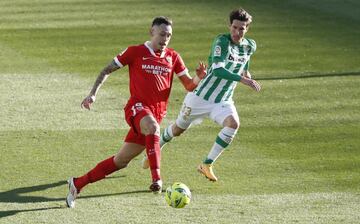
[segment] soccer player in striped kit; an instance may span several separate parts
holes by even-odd
[[[245,38],[246,33],[252,20],[252,16],[242,8],[230,12],[230,33],[218,35],[213,42],[208,62],[209,66],[207,75],[192,92],[189,92],[185,97],[182,108],[177,118],[175,123],[169,126],[162,132],[160,142],[161,148],[174,137],[178,136],[191,126],[194,121],[206,117],[208,117],[223,127],[217,136],[213,145],[208,155],[203,162],[198,167],[198,171],[207,177],[210,181],[217,181],[218,179],[213,172],[212,165],[225,149],[232,141],[237,132],[240,124],[239,117],[232,98],[235,88],[239,82],[248,86],[256,91],[260,91],[261,87],[256,81],[252,79],[249,70],[250,57],[253,55],[256,49],[256,44],[254,40]],[[142,162],[143,168],[148,168],[148,160],[146,156]]]
[[[71,208],[75,208],[75,200],[82,189],[87,185],[105,178],[108,175],[118,170],[126,167],[131,160],[146,149],[146,154],[149,159],[149,163],[152,179],[150,190],[157,194],[162,191],[162,182],[160,174],[160,123],[165,115],[173,79],[175,73],[186,90],[191,91],[195,89],[200,81],[206,74],[206,67],[201,61],[196,71],[197,75],[192,78],[179,54],[172,49],[167,47],[172,36],[172,21],[165,17],[156,17],[153,21],[150,31],[151,39],[143,44],[126,48],[123,52],[116,56],[110,64],[103,69],[97,78],[89,95],[82,101],[81,106],[88,110],[95,101],[96,95],[102,85],[111,73],[127,65],[129,68],[129,75],[130,97],[124,109],[125,113],[125,117],[130,129],[119,152],[97,164],[93,169],[79,177],[69,179],[69,191],[66,200],[67,206]]]

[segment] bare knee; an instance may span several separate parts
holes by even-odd
[[[150,116],[146,116],[140,121],[141,133],[145,135],[149,135],[152,134],[156,135],[160,135],[160,127],[158,123],[157,122],[154,117]]]
[[[148,124],[146,128],[146,133],[143,134],[147,135],[152,134],[156,135],[155,134],[159,135],[160,133],[160,127],[158,123],[156,122],[152,122],[148,123]]]
[[[119,155],[118,153],[116,156],[115,154],[114,161],[114,162],[117,168],[120,169],[126,168],[131,160],[126,159],[120,156]]]
[[[230,116],[228,117],[224,120],[223,125],[224,127],[228,127],[236,130],[240,127],[240,122],[238,118],[234,118],[233,116]]]
[[[232,128],[236,130],[239,128],[240,124],[241,123],[234,121],[236,122],[231,123],[226,127],[228,127]]]

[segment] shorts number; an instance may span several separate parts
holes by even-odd
[[[134,116],[140,111],[144,109],[143,108],[142,103],[134,103],[136,104],[132,106],[131,109],[133,113],[133,117]]]
[[[185,119],[186,121],[191,114],[191,109],[192,111],[191,107],[186,106],[186,104],[183,104],[182,111],[184,121]]]

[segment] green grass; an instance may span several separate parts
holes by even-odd
[[[162,173],[166,186],[176,181],[184,182],[192,189],[193,201],[184,209],[173,209],[167,206],[163,197],[150,194],[147,190],[150,179],[149,171],[141,169],[139,165],[141,158],[135,158],[128,168],[116,173],[105,180],[91,185],[83,191],[74,210],[65,208],[66,179],[86,172],[100,161],[114,154],[121,145],[128,128],[124,120],[122,109],[129,95],[127,69],[114,73],[101,89],[93,108],[90,112],[80,109],[80,103],[91,87],[98,73],[114,56],[128,45],[142,43],[148,39],[148,26],[155,15],[168,15],[174,19],[174,35],[171,44],[181,55],[192,72],[199,60],[206,60],[212,39],[219,33],[227,31],[227,15],[232,8],[238,7],[239,1],[148,1],[42,0],[30,1],[18,0],[14,1],[2,0],[0,7],[0,223],[206,223],[357,223],[360,218],[360,113],[360,75],[359,2],[354,0],[341,1],[327,0],[314,1],[306,0],[241,1],[242,5],[255,17],[248,36],[257,40],[258,49],[252,60],[251,69],[253,75],[263,85],[259,94],[242,85],[238,86],[234,98],[241,117],[241,128],[234,142],[216,163],[214,169],[221,181],[210,183],[196,172],[196,167],[206,156],[220,128],[208,120],[192,128],[181,137],[174,140],[163,153]],[[162,122],[164,127],[175,120],[185,92],[175,79],[167,118]]]

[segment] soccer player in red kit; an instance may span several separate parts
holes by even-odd
[[[160,129],[159,125],[165,115],[173,78],[174,72],[179,79],[187,91],[191,91],[195,89],[200,80],[206,75],[206,67],[201,61],[196,71],[196,75],[192,79],[179,54],[175,51],[167,47],[172,36],[172,21],[165,17],[156,17],[153,21],[150,31],[151,39],[143,44],[135,46],[131,46],[115,57],[113,61],[101,71],[89,95],[82,101],[81,106],[90,110],[91,105],[95,102],[96,96],[101,86],[110,74],[118,69],[128,65],[129,71],[130,98],[124,108],[126,121],[130,127],[130,129],[119,152],[109,158],[102,161],[84,175],[79,177],[69,179],[69,192],[66,199],[67,206],[71,208],[75,208],[75,199],[85,185],[104,179],[108,175],[120,169],[125,168],[130,161],[146,149],[146,153],[149,161],[152,179],[150,190],[155,193],[160,193],[162,189],[162,182],[160,174],[160,145],[159,143]]]

